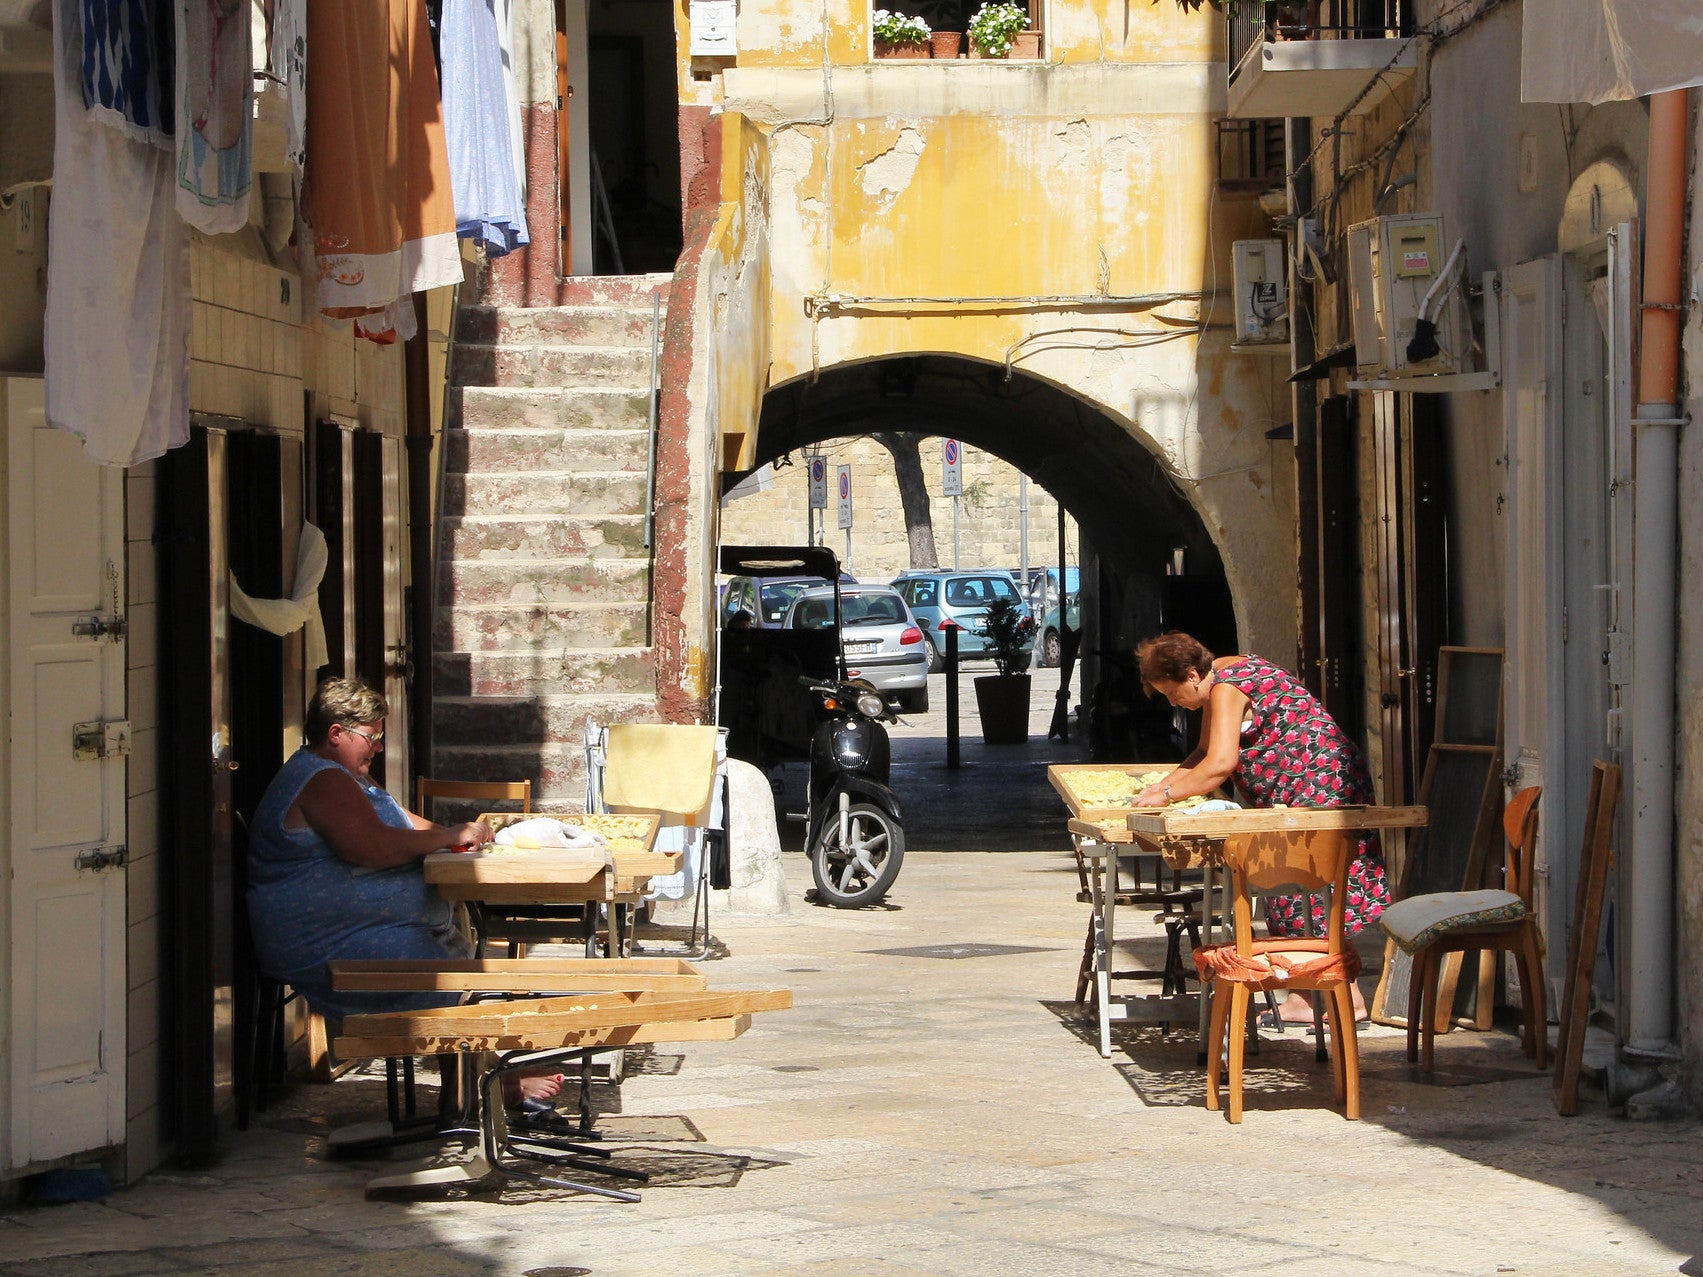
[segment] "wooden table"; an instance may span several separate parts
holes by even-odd
[[[448,900],[465,903],[481,937],[497,918],[546,918],[568,906],[584,909],[588,952],[594,950],[598,915],[606,907],[611,915],[608,956],[623,956],[622,913],[641,898],[653,876],[679,871],[682,854],[652,851],[661,818],[654,814],[608,816],[573,813],[486,813],[479,818],[497,829],[544,814],[606,835],[608,850],[484,848],[470,853],[438,852],[424,858],[424,877]]]
[[[1205,878],[1205,902],[1213,900],[1215,873],[1224,866],[1226,850],[1240,838],[1271,833],[1299,833],[1315,830],[1358,830],[1419,827],[1429,823],[1426,807],[1341,806],[1329,808],[1256,808],[1198,813],[1176,811],[1169,808],[1130,810],[1124,817],[1126,830],[1135,842],[1162,856],[1174,868],[1200,868]],[[1198,998],[1197,1013],[1203,1054],[1207,1044],[1211,989],[1204,989]],[[1219,913],[1228,927],[1230,908],[1227,874],[1223,882],[1224,898]],[[1212,909],[1206,908],[1206,943],[1212,943]],[[1111,934],[1110,907],[1105,924],[1109,947]]]

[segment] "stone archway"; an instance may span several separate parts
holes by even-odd
[[[1128,650],[1136,639],[1178,621],[1178,585],[1166,572],[1175,548],[1184,548],[1192,580],[1218,584],[1227,602],[1217,611],[1228,613],[1229,588],[1219,546],[1206,520],[1151,449],[1101,407],[1041,378],[969,358],[935,354],[866,361],[832,367],[813,380],[800,378],[771,389],[764,399],[757,439],[756,466],[826,440],[887,430],[907,430],[952,437],[997,456],[1043,486],[1073,516],[1092,555],[1084,565],[1084,701],[1093,703],[1092,690],[1111,684],[1119,702],[1131,702]],[[1215,630],[1219,643],[1234,651],[1236,621],[1226,614]],[[1125,742],[1096,739],[1096,743],[1116,752]],[[729,486],[742,476],[726,475]]]

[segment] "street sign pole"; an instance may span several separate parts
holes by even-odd
[[[953,498],[953,570],[959,569],[959,515],[960,499],[963,491],[962,472],[962,445],[957,439],[945,439],[942,450],[943,474],[942,493]]]
[[[838,519],[839,527],[845,531],[845,551],[843,565],[849,572],[852,559],[852,537],[853,513],[851,465],[838,465],[837,470]]]

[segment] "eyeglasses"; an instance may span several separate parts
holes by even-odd
[[[383,743],[385,734],[382,730],[375,734],[370,734],[358,728],[345,726],[343,730],[349,733],[357,735],[366,740],[375,749]]]

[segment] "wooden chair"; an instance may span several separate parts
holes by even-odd
[[[1289,989],[1327,993],[1328,1029],[1335,1091],[1349,1120],[1359,1117],[1359,1069],[1351,986],[1361,967],[1357,950],[1344,942],[1343,925],[1348,867],[1356,844],[1351,830],[1313,830],[1252,835],[1226,841],[1225,859],[1231,880],[1234,941],[1195,950],[1195,962],[1202,978],[1215,984],[1208,1038],[1206,1108],[1219,1109],[1219,1080],[1228,1037],[1230,1122],[1241,1122],[1243,1108],[1242,1077],[1247,1035],[1243,1032],[1252,993]],[[1290,937],[1256,940],[1253,936],[1253,896],[1295,890],[1329,895],[1328,924],[1323,938]]]
[[[532,783],[530,779],[517,781],[466,781],[435,779],[422,776],[416,778],[414,811],[418,814],[432,819],[426,805],[434,798],[466,800],[484,803],[491,801],[512,801],[521,803],[521,812],[531,812]]]
[[[1438,1001],[1444,955],[1477,951],[1512,952],[1518,967],[1523,1009],[1523,1048],[1541,1070],[1547,1064],[1547,1032],[1542,938],[1530,903],[1541,787],[1520,789],[1506,805],[1503,820],[1506,848],[1504,888],[1422,894],[1393,903],[1379,920],[1396,945],[1412,957],[1407,1016],[1407,1059],[1420,1061],[1421,1072],[1432,1072]]]

